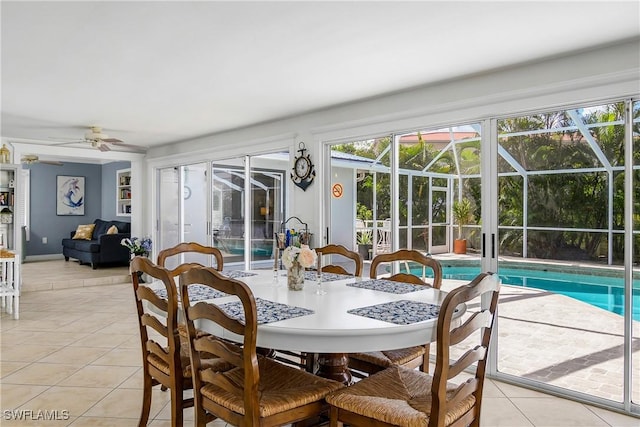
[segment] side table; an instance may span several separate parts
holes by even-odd
[[[20,258],[19,254],[4,249],[0,249],[0,302],[2,309],[6,309],[6,313],[13,314],[14,319],[19,319],[19,306],[20,286],[21,282],[20,275]]]

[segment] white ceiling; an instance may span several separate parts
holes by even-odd
[[[1,136],[15,140],[40,140],[44,145],[61,142],[52,138],[81,138],[89,125],[101,125],[108,135],[146,148],[267,121],[417,86],[610,43],[640,35],[639,1],[504,2],[462,1],[423,2],[272,2],[148,2],[15,2],[1,1],[2,70]]]

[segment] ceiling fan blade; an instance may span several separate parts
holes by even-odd
[[[62,162],[58,161],[53,161],[39,160],[38,162],[42,164],[45,164],[58,166],[62,166],[64,165]]]
[[[124,144],[113,144],[117,147],[129,148],[137,152],[142,153],[146,153],[146,149],[140,146],[135,145],[131,144],[126,144],[122,143]]]
[[[104,139],[100,139],[100,141],[120,145],[124,142],[120,140],[115,138],[106,138]]]
[[[54,144],[55,145],[68,144],[84,142],[85,141],[84,139],[72,138],[64,138],[52,137],[48,137],[48,139],[55,141],[62,141],[62,142]]]
[[[108,145],[107,144],[99,143],[98,142],[97,148],[101,151],[103,152],[110,151],[110,149]]]

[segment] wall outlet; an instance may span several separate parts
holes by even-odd
[[[42,237],[42,244],[47,244],[48,240],[47,237]]]

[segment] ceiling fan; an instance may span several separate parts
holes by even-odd
[[[90,143],[92,147],[104,152],[112,150],[109,145],[111,144],[115,146],[131,148],[138,152],[144,152],[144,149],[136,145],[126,144],[121,140],[116,138],[113,138],[103,132],[101,127],[97,126],[90,126],[88,131],[84,134],[84,138],[82,139],[66,142],[59,145],[81,142],[86,142]]]
[[[21,158],[21,162],[25,164],[29,164],[29,165],[37,163],[44,164],[60,166],[63,166],[63,163],[59,161],[54,161],[40,160],[38,156],[36,155],[26,154]]]

